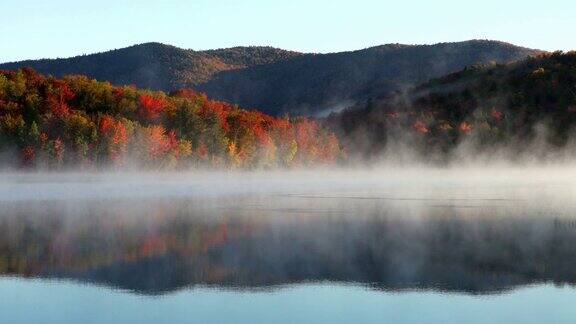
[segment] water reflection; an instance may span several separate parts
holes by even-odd
[[[362,196],[346,193],[346,195],[275,194],[173,199],[75,200],[24,202],[3,202],[0,217],[0,274],[12,276],[67,279],[125,289],[141,294],[163,294],[198,285],[234,289],[274,289],[284,285],[325,281],[366,285],[375,289],[394,290],[418,289],[479,294],[498,293],[535,283],[548,283],[572,285],[576,282],[576,224],[564,209],[562,214],[540,203],[531,204],[522,199],[479,198],[469,199],[374,199],[382,196]]]

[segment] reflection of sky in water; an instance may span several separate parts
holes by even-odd
[[[552,286],[542,286],[523,288],[506,295],[476,296],[442,294],[435,292],[411,292],[393,293],[369,290],[352,286],[321,284],[300,285],[266,293],[256,292],[221,291],[213,289],[197,288],[159,297],[144,297],[118,291],[66,282],[27,281],[10,279],[0,279],[0,289],[5,297],[0,302],[0,317],[13,323],[217,323],[445,323],[572,323],[576,317],[576,295],[572,288],[556,288]]]
[[[269,176],[253,173],[239,179],[237,174],[87,175],[49,175],[0,176],[0,272],[0,289],[7,298],[0,299],[0,318],[13,322],[31,322],[72,323],[85,316],[96,322],[208,322],[221,321],[266,322],[342,322],[387,320],[394,322],[537,322],[564,321],[576,315],[571,306],[576,299],[576,290],[554,286],[576,284],[576,182],[564,173],[550,172],[551,176],[518,172],[462,177],[462,173],[405,171],[379,175],[340,173],[274,173]]]

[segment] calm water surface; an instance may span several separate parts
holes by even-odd
[[[576,182],[565,176],[535,177],[526,172],[502,172],[485,174],[396,172],[375,175],[334,173],[316,174],[180,175],[176,174],[140,175],[5,175],[0,177],[0,323],[290,323],[299,322],[330,323],[371,322],[419,323],[576,322],[576,219]]]

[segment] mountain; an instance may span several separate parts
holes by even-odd
[[[242,47],[205,51],[193,51],[156,43],[149,43],[107,52],[64,59],[34,60],[0,64],[0,69],[13,69],[29,66],[42,73],[58,76],[69,74],[82,74],[118,85],[134,84],[140,87],[167,91],[185,87],[193,88],[206,93],[213,98],[230,102],[276,115],[287,113],[297,114],[320,115],[381,94],[401,90],[474,64],[508,63],[542,52],[501,42],[482,40],[473,40],[464,42],[429,45],[411,45],[389,44],[356,51],[325,54],[304,54],[267,47]]]
[[[287,112],[306,114],[326,113],[331,110],[337,110],[357,101],[367,99],[383,93],[401,90],[474,64],[484,64],[492,62],[506,63],[518,60],[539,53],[533,50],[493,41],[466,41],[468,42],[413,46],[394,44],[375,47],[357,51],[317,55],[303,55],[290,60],[233,71],[219,73],[211,80],[198,86],[199,90],[207,93],[216,98],[230,101],[250,107],[258,107],[264,111],[276,114]]]
[[[527,157],[558,162],[562,158],[566,158],[574,144],[573,134],[576,126],[576,52],[544,54],[511,64],[467,68],[440,78],[434,79],[404,93],[373,98],[327,118],[326,123],[336,130],[345,147],[350,151],[365,158],[399,155],[401,147],[408,147],[424,157],[454,158],[466,153],[470,156],[480,153],[487,153],[487,157],[491,159],[502,157],[518,160]]]
[[[189,50],[159,43],[146,43],[125,48],[94,54],[62,59],[53,59],[31,60],[0,64],[0,69],[12,70],[24,67],[31,67],[43,74],[47,74],[59,77],[70,74],[80,74],[103,81],[108,81],[116,85],[134,85],[144,88],[167,91],[193,86],[209,80],[218,72],[249,67],[262,64],[269,64],[301,55],[300,53],[267,47],[236,47],[225,49],[198,51]]]

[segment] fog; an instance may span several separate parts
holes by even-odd
[[[0,201],[45,200],[58,199],[151,198],[196,196],[217,197],[245,194],[306,194],[328,195],[335,192],[361,197],[401,199],[400,198],[426,198],[430,196],[445,195],[447,199],[465,196],[485,195],[495,198],[505,198],[507,188],[515,188],[515,195],[538,195],[546,192],[556,199],[570,199],[576,192],[576,166],[520,166],[512,167],[504,164],[492,166],[469,165],[465,167],[451,167],[441,168],[409,166],[402,167],[382,166],[362,169],[344,168],[335,169],[319,168],[304,170],[240,171],[141,172],[8,172],[0,173]]]
[[[145,294],[161,294],[198,285],[230,289],[278,289],[286,285],[331,281],[365,285],[383,290],[426,289],[471,293],[496,293],[531,284],[573,284],[576,236],[576,169],[568,166],[432,168],[408,166],[403,168],[327,169],[280,171],[219,171],[187,172],[3,173],[0,179],[0,275],[64,279],[105,285]]]

